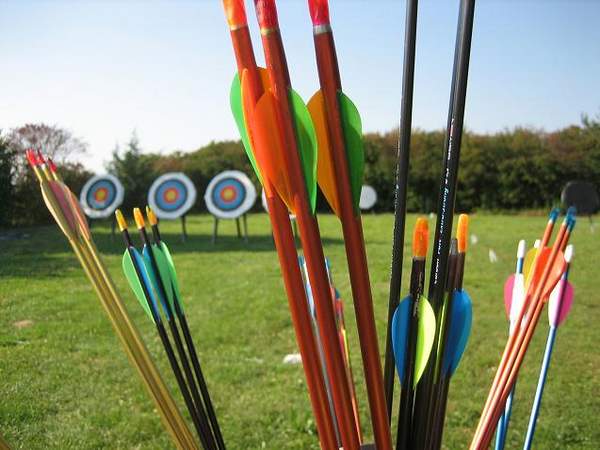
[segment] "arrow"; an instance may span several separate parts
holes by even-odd
[[[391,329],[391,336],[397,371],[402,389],[398,419],[396,449],[411,449],[410,434],[414,404],[414,390],[423,373],[433,346],[435,327],[435,317],[429,301],[423,296],[426,256],[428,244],[428,224],[426,219],[419,218],[416,223],[413,235],[413,252],[410,289],[410,294],[401,301],[392,316]]]
[[[425,442],[432,431],[430,427],[436,407],[435,402],[444,347],[438,343],[445,342],[448,328],[442,316],[444,301],[446,297],[446,281],[456,193],[458,181],[458,173],[465,107],[475,0],[461,0],[460,6],[451,91],[441,179],[428,294],[428,298],[436,316],[436,335],[430,363],[417,387],[416,401],[421,407],[422,413],[414,416],[413,429],[415,448],[423,448]]]
[[[474,437],[471,444],[471,449],[480,449],[487,448],[491,440],[497,422],[505,405],[506,400],[511,391],[539,319],[543,307],[552,291],[564,272],[565,264],[563,253],[576,222],[574,215],[569,212],[559,230],[552,248],[544,247],[548,240],[553,226],[547,226],[532,268],[533,273],[528,277],[531,281],[528,287],[524,304],[519,314],[517,321],[521,325],[518,329],[509,339],[487,400]]]
[[[120,210],[118,208],[115,212],[117,223],[125,241],[126,249],[122,258],[123,271],[127,280],[139,303],[155,325],[181,392],[203,447],[207,450],[213,450],[215,447],[210,430],[206,422],[206,417],[202,417],[195,405],[190,394],[190,390],[184,379],[172,346],[163,323],[159,307],[159,301],[165,301],[156,292],[151,279],[157,275],[149,273],[142,255],[133,245],[128,231],[127,224]]]
[[[412,122],[412,113],[415,59],[418,0],[407,0],[406,5],[406,10],[402,86],[399,137],[399,146],[396,170],[394,226],[393,236],[392,255],[386,338],[386,345],[384,367],[384,385],[388,415],[388,420],[391,420],[393,401],[394,377],[394,361],[391,334],[393,315],[399,303],[401,292],[404,240],[406,220],[406,212],[408,177],[410,154],[410,142]]]
[[[337,380],[332,386],[332,394],[343,447],[347,450],[358,450],[359,440],[353,413],[351,396],[342,354],[338,345],[335,321],[332,309],[323,251],[317,222],[314,213],[316,193],[316,138],[310,114],[297,94],[292,90],[282,41],[278,26],[277,13],[274,0],[257,0],[255,4],[261,33],[267,68],[269,87],[255,105],[246,96],[247,76],[242,75],[241,88],[245,122],[261,175],[270,180],[290,210],[296,217],[317,310],[320,336],[323,344],[329,380]],[[268,149],[277,155],[266,157]],[[282,164],[273,165],[280,159]]]
[[[136,221],[141,232],[144,243],[144,261],[149,273],[153,274],[153,285],[162,298],[162,303],[166,308],[167,315],[190,387],[194,386],[191,390],[196,407],[199,411],[205,409],[218,450],[225,450],[225,445],[215,411],[201,367],[197,352],[194,344],[184,310],[174,263],[166,243],[162,240],[158,224],[158,220],[151,208],[146,206],[146,214],[151,227],[154,241],[151,245],[145,230],[141,213],[136,214]],[[202,398],[201,402],[195,387],[194,378],[190,372],[181,341],[175,322],[175,316],[179,322],[185,341],[187,349]]]
[[[571,309],[573,303],[574,293],[573,287],[568,280],[573,252],[573,245],[568,245],[565,251],[566,268],[563,277],[552,292],[550,297],[548,309],[549,325],[550,326],[545,350],[534,400],[529,420],[524,446],[524,450],[530,450],[532,445],[534,435],[541,404],[542,396],[544,391],[558,327],[564,322]]]
[[[308,103],[308,109],[314,123],[318,145],[317,180],[322,192],[335,213],[341,220],[350,278],[360,345],[375,443],[380,450],[391,449],[391,440],[383,384],[383,379],[365,246],[359,204],[364,172],[364,155],[361,118],[354,103],[343,93],[333,35],[330,23],[328,0],[308,0],[313,27],[313,32],[320,87]]]
[[[524,301],[525,293],[525,280],[523,272],[524,261],[526,253],[526,242],[522,240],[518,243],[516,271],[506,280],[504,288],[504,302],[507,316],[509,320],[509,336],[513,333],[516,325],[516,319]],[[495,450],[502,450],[505,445],[507,432],[509,424],[515,387],[514,386],[507,400],[504,412],[498,423],[498,428],[495,445]]]
[[[45,204],[68,240],[98,297],[131,363],[137,370],[150,396],[154,402],[164,425],[178,449],[198,449],[197,445],[148,352],[137,330],[133,324],[96,248],[78,203],[69,188],[62,182],[54,165],[51,161],[47,163],[42,154],[28,149],[26,156],[39,182]]]
[[[465,214],[460,214],[457,229],[457,239],[452,241],[457,245],[451,245],[451,256],[454,260],[449,273],[454,275],[449,283],[450,299],[443,314],[449,316],[446,320],[449,328],[443,353],[443,357],[439,384],[440,388],[436,403],[438,407],[434,413],[433,429],[431,434],[432,448],[441,448],[449,387],[451,378],[456,370],[465,351],[471,329],[472,319],[472,302],[467,292],[463,290],[463,282],[468,236],[469,217]]]
[[[249,113],[265,92],[264,73],[257,68],[249,32],[243,0],[223,0],[238,68],[238,74],[233,82],[230,96],[232,110],[247,154],[264,188],[275,243],[297,341],[302,359],[308,390],[322,448],[327,449],[336,449],[337,443],[333,419],[328,407],[328,398],[320,362],[316,357],[318,350],[304,293],[302,277],[297,261],[296,245],[287,207],[274,185],[273,178],[279,182],[279,191],[286,192],[284,182],[275,176],[276,172],[269,164],[271,160],[278,161],[283,152],[276,140],[271,148],[257,147],[258,140],[250,141],[249,131],[256,131],[247,127],[247,118],[244,113],[244,104]],[[270,151],[272,157],[259,159],[254,155],[258,149],[268,156]],[[244,81],[244,103],[242,103],[241,77]],[[269,176],[262,176],[265,171]],[[280,163],[279,168],[285,167]]]

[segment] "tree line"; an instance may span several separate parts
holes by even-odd
[[[552,132],[527,128],[517,128],[490,134],[482,134],[466,131],[462,143],[457,208],[463,211],[489,210],[496,211],[515,211],[527,209],[544,209],[559,204],[561,190],[569,180],[584,180],[600,187],[600,117],[592,118],[584,116],[581,123]],[[41,146],[55,158],[65,180],[77,194],[85,182],[92,174],[80,164],[71,162],[73,157],[86,151],[86,145],[65,130],[45,125],[28,125],[0,134],[0,226],[7,227],[48,223],[50,218],[43,204],[34,176],[24,163],[24,150],[29,147]],[[171,171],[184,172],[191,178],[198,190],[198,199],[193,211],[206,211],[202,195],[212,177],[224,170],[235,169],[246,173],[259,189],[259,183],[239,141],[213,142],[193,152],[176,151],[166,155],[143,151],[135,133],[122,149],[116,148],[106,169],[120,179],[125,189],[124,210],[146,204],[147,192],[153,180],[161,174]],[[408,184],[408,210],[418,212],[430,212],[436,209],[440,180],[445,131],[425,131],[413,130],[411,145],[411,160]],[[378,193],[377,212],[393,211],[398,134],[396,129],[385,133],[369,133],[364,136],[365,158],[365,183],[373,186]],[[321,195],[317,206],[322,212],[328,209]],[[262,208],[257,201],[256,210]]]

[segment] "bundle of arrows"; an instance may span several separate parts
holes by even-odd
[[[208,389],[190,331],[184,310],[174,263],[167,245],[161,238],[157,217],[148,206],[145,211],[152,230],[153,242],[151,242],[146,230],[144,217],[138,208],[134,208],[134,217],[143,247],[141,252],[133,245],[125,219],[120,210],[115,211],[117,222],[124,239],[126,247],[122,260],[123,271],[131,288],[147,315],[155,325],[188,410],[203,447],[208,450],[224,450],[225,446]],[[178,360],[164,324],[166,320],[180,360]],[[185,349],[182,338],[182,333],[185,341]]]
[[[558,231],[553,246],[548,246],[554,228],[559,216],[559,210],[552,211],[542,237],[529,252],[525,253],[526,246],[524,241],[519,242],[516,273],[508,279],[505,285],[505,304],[510,323],[509,337],[471,444],[471,449],[483,449],[489,446],[494,432],[497,428],[495,449],[504,448],[512,406],[516,381],[525,356],[540,318],[544,305],[548,302],[549,331],[541,369],[525,440],[524,448],[531,448],[542,397],[558,326],[566,319],[572,305],[574,291],[568,280],[569,271],[574,247],[567,245],[576,222],[575,210],[569,209]]]
[[[103,262],[94,242],[84,215],[76,198],[69,188],[63,183],[53,162],[45,159],[41,153],[28,150],[27,158],[39,182],[41,191],[46,205],[67,239],[94,289],[120,340],[131,363],[137,370],[165,426],[177,448],[183,450],[199,448],[194,438],[153,361],[118,292]]]
[[[356,409],[353,385],[339,338],[328,275],[315,210],[318,184],[332,209],[341,220],[349,270],[373,433],[377,450],[391,450],[391,440],[383,387],[381,366],[360,213],[358,205],[363,176],[364,157],[360,116],[355,106],[342,91],[327,1],[313,0],[308,1],[312,21],[320,88],[307,105],[292,88],[274,0],[256,0],[255,4],[266,62],[266,69],[257,67],[243,0],[223,0],[238,68],[231,90],[231,106],[246,152],[264,188],[276,246],[316,423],[322,449],[357,450],[363,444]],[[288,213],[296,216],[310,288],[318,320],[313,328]],[[333,407],[329,408],[329,393]]]

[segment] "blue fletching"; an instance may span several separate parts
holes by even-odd
[[[143,257],[145,266],[147,271],[147,275],[157,297],[159,297],[163,310],[167,316],[168,319],[171,319],[171,315],[169,314],[169,310],[166,305],[167,300],[163,295],[159,285],[160,274],[155,271],[152,262],[149,250],[147,245],[144,245],[143,250]],[[169,287],[164,286],[166,290]]]
[[[392,344],[397,371],[400,379],[401,384],[404,382],[405,360],[407,346],[409,325],[412,300],[412,296],[407,296],[400,302],[394,313],[392,321]]]
[[[153,310],[155,314],[158,321],[160,321],[161,316],[158,307],[158,303],[155,294],[155,292],[145,265],[144,259],[137,249],[132,248],[132,253],[135,259],[135,263],[141,275],[142,279],[141,281],[149,294]]]
[[[445,374],[452,376],[459,364],[466,347],[471,330],[472,318],[472,303],[470,298],[464,290],[458,290],[453,294],[450,323],[450,327],[442,369]]]

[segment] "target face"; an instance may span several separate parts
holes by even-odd
[[[227,219],[234,219],[241,216],[252,208],[256,199],[256,191],[254,186],[246,175],[239,171],[226,171],[219,174],[212,179],[208,186],[204,197],[206,205],[210,213],[218,218]]]
[[[110,217],[118,207],[122,204],[124,195],[124,188],[118,179],[114,176],[109,174],[97,175],[89,179],[84,186],[80,194],[80,203],[85,213],[88,217],[93,219]]]
[[[186,213],[195,203],[197,192],[195,187],[191,181],[185,174],[172,172],[165,174],[156,179],[150,188],[148,195],[148,203],[160,219],[177,219]]]
[[[368,210],[374,207],[377,201],[377,193],[373,187],[369,185],[363,185],[361,190],[361,194],[359,204],[360,210]]]

